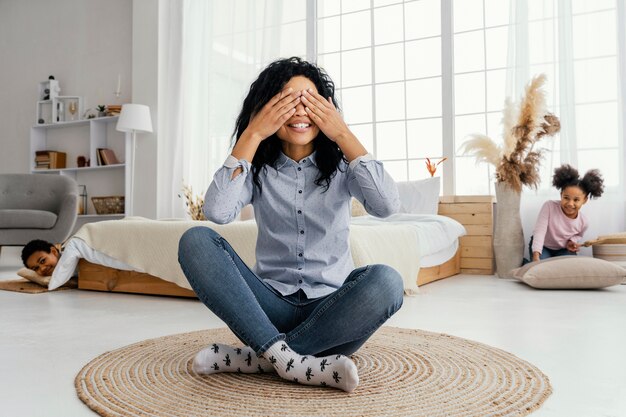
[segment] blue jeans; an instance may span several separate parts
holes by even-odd
[[[570,251],[566,248],[556,249],[551,249],[543,246],[542,251],[540,255],[540,260],[547,259],[552,257],[577,255],[577,252]],[[533,252],[532,248],[534,236],[531,236],[529,244],[529,256],[532,261]],[[525,258],[523,264],[530,262]]]
[[[293,350],[302,355],[324,356],[334,354],[352,355],[390,317],[401,307],[403,300],[403,282],[398,272],[386,265],[369,265],[352,271],[341,287],[329,295],[314,299],[308,299],[302,290],[290,295],[284,296],[267,284],[244,263],[227,241],[216,232],[206,227],[194,227],[184,233],[179,243],[178,259],[183,271],[199,299],[228,326],[239,339],[260,355],[276,341],[285,340]]]

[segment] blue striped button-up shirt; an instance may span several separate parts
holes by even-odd
[[[340,287],[354,268],[349,245],[349,226],[351,214],[351,196],[359,200],[370,214],[383,218],[397,212],[400,204],[396,184],[383,167],[382,163],[371,158],[369,154],[355,159],[349,165],[342,161],[327,191],[313,182],[320,173],[315,163],[315,153],[296,162],[281,153],[275,168],[269,166],[260,172],[261,192],[253,184],[250,164],[246,159],[237,160],[231,155],[217,172],[205,196],[204,213],[209,220],[222,224],[229,223],[237,217],[242,207],[252,203],[258,228],[258,236],[256,246],[256,263],[253,269],[262,279],[282,294],[287,295],[302,289],[309,298],[317,298],[332,293]],[[233,173],[240,166],[244,171],[232,180]]]

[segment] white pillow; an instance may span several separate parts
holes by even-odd
[[[423,214],[438,214],[438,208],[440,189],[440,177],[432,177],[427,179],[421,180],[402,182],[397,182],[397,184],[401,204],[400,213]]]
[[[602,288],[622,283],[626,278],[626,269],[604,260],[581,256],[559,256],[540,261],[532,262],[511,271],[512,276],[535,288],[546,289],[585,289]]]
[[[30,269],[26,268],[22,268],[17,271],[17,275],[30,281],[45,287],[47,287],[51,279],[51,276],[41,276],[34,271]]]

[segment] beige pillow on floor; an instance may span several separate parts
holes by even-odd
[[[18,275],[28,280],[36,283],[47,288],[52,276],[41,276],[32,270],[26,268],[22,268],[16,272]]]
[[[532,262],[510,272],[512,276],[535,288],[546,289],[589,289],[602,288],[620,284],[626,280],[626,269],[604,260],[581,256],[559,256],[536,262]]]

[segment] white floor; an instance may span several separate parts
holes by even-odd
[[[393,326],[441,332],[478,341],[506,350],[538,366],[551,380],[554,392],[541,409],[533,413],[533,417],[579,416],[626,417],[626,285],[595,291],[536,291],[519,283],[488,276],[460,275],[422,287],[419,296],[405,299],[404,307],[386,324]],[[73,290],[33,295],[0,291],[0,416],[21,417],[75,417],[96,415],[77,398],[73,384],[74,377],[85,364],[100,354],[144,339],[207,328],[222,327],[222,323],[198,301],[165,297],[113,294]],[[14,278],[16,270],[20,267],[19,248],[3,248],[0,260],[0,279]]]

